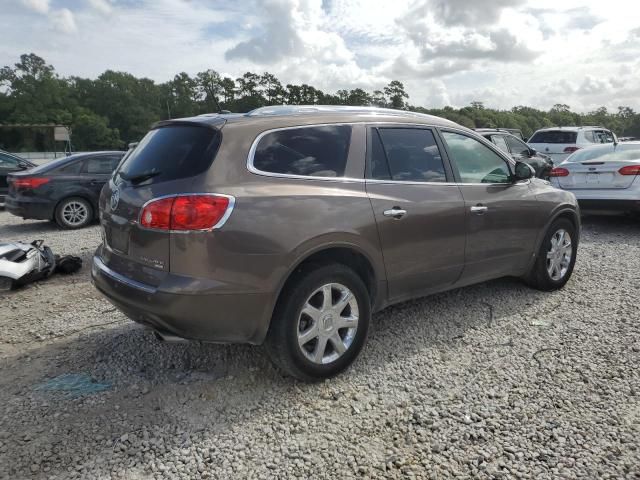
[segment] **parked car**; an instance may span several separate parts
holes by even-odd
[[[67,229],[74,229],[84,227],[98,217],[98,198],[101,190],[122,158],[124,151],[106,151],[87,154],[77,154],[53,161],[24,172],[10,174],[8,180],[9,186],[5,209],[11,213],[26,219],[42,219],[55,220],[60,227]]]
[[[528,142],[529,146],[540,152],[550,156],[553,161],[556,165],[577,150],[596,144],[609,143],[613,143],[617,141],[615,134],[609,130],[602,127],[594,126],[584,126],[578,127],[575,126],[571,127],[560,127],[546,128],[538,130],[532,135]]]
[[[329,377],[340,372],[353,362],[365,343],[372,312],[401,301],[504,276],[518,276],[541,291],[561,288],[570,277],[576,257],[580,222],[576,197],[532,176],[532,167],[514,160],[473,131],[438,117],[388,109],[308,106],[304,107],[270,107],[245,114],[204,116],[158,122],[117,170],[100,195],[100,217],[105,239],[93,258],[92,275],[94,285],[130,318],[154,329],[162,339],[265,344],[272,359],[282,370],[305,381]]]
[[[596,145],[575,152],[553,170],[551,174],[551,182],[559,188],[570,191],[575,194],[581,206],[587,210],[601,210],[631,212],[640,213],[640,142],[626,142],[617,144]]]
[[[32,162],[9,153],[2,150],[0,150],[0,207],[4,207],[6,194],[8,190],[7,178],[10,173],[22,171],[36,166]]]
[[[501,150],[511,156],[517,161],[521,161],[528,164],[534,168],[536,177],[548,180],[550,171],[553,167],[553,162],[549,156],[541,154],[518,138],[504,130],[498,129],[474,129],[480,134],[492,142]]]

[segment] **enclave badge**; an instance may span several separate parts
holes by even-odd
[[[120,195],[119,188],[116,186],[112,192],[110,203],[111,210],[115,210],[118,206],[119,200]]]

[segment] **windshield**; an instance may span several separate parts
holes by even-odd
[[[191,125],[170,125],[152,130],[144,137],[136,147],[122,162],[116,174],[125,180],[136,179],[140,182],[147,181],[160,182],[194,176],[204,172],[212,163],[220,143],[221,136],[220,132],[207,126]]]

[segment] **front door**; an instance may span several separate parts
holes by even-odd
[[[467,228],[467,239],[465,253],[465,268],[460,282],[467,283],[507,275],[521,273],[533,255],[537,234],[541,227],[537,213],[537,199],[529,187],[530,181],[514,182],[509,161],[494,150],[477,139],[465,133],[443,129],[441,133],[445,143],[449,159],[464,199]]]
[[[432,129],[399,125],[372,127],[368,128],[368,141],[367,190],[374,211],[385,262],[390,300],[394,301],[421,295],[451,285],[459,278],[464,265],[465,221],[464,201],[458,186],[454,183],[452,171],[441,154],[442,147]]]

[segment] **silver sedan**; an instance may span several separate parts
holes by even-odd
[[[550,181],[555,186],[574,193],[583,209],[590,210],[629,212],[640,213],[640,142],[626,142],[597,145],[576,151],[560,164],[553,168],[550,175]]]

